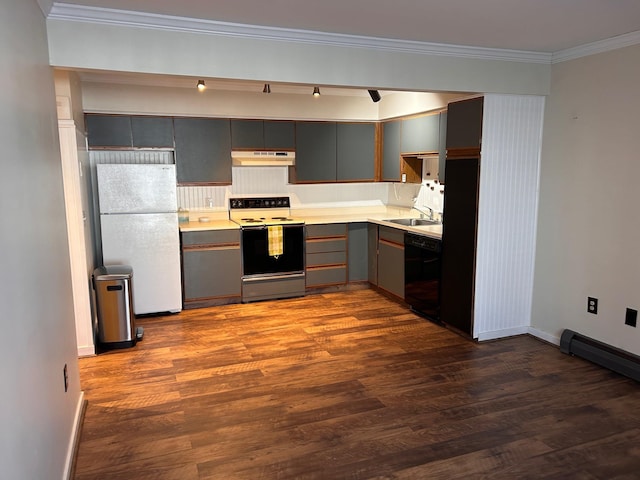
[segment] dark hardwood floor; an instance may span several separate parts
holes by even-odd
[[[75,469],[75,479],[226,479],[627,479],[640,479],[640,386],[635,382],[562,352],[527,335],[478,345],[429,322],[369,289],[242,305],[229,305],[140,320],[146,338],[135,347],[80,360],[82,388],[88,401]]]

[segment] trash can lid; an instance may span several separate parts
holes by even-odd
[[[107,280],[122,279],[131,278],[133,274],[133,270],[130,266],[126,265],[111,265],[107,266],[100,266],[94,270],[94,278],[98,280]]]

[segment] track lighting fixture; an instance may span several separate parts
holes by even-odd
[[[379,90],[368,90],[368,92],[371,98],[374,103],[379,102],[381,99],[381,97],[378,91]]]
[[[263,93],[271,93],[270,85],[267,83],[264,84]]]
[[[197,85],[198,92],[199,91],[203,91],[207,88],[206,87],[204,80],[198,80]]]
[[[317,87],[314,87],[313,94],[314,97],[319,97],[320,95],[320,91],[319,87],[315,86]]]

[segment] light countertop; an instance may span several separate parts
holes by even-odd
[[[438,239],[442,238],[442,224],[422,226],[405,226],[385,221],[389,219],[404,218],[418,218],[415,211],[400,207],[380,206],[382,207],[321,208],[291,209],[291,217],[303,220],[306,224],[351,223],[369,222],[418,234],[426,235]],[[180,231],[185,232],[217,230],[240,229],[239,225],[229,220],[227,212],[215,211],[192,211],[190,215],[190,222],[180,224]],[[200,221],[205,219],[209,221]]]

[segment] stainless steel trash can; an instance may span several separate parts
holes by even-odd
[[[106,348],[126,348],[134,346],[138,339],[133,308],[132,283],[133,272],[130,266],[119,265],[115,266],[102,266],[94,270],[93,279],[93,284],[96,295],[96,302],[98,322],[97,331],[98,344]]]

